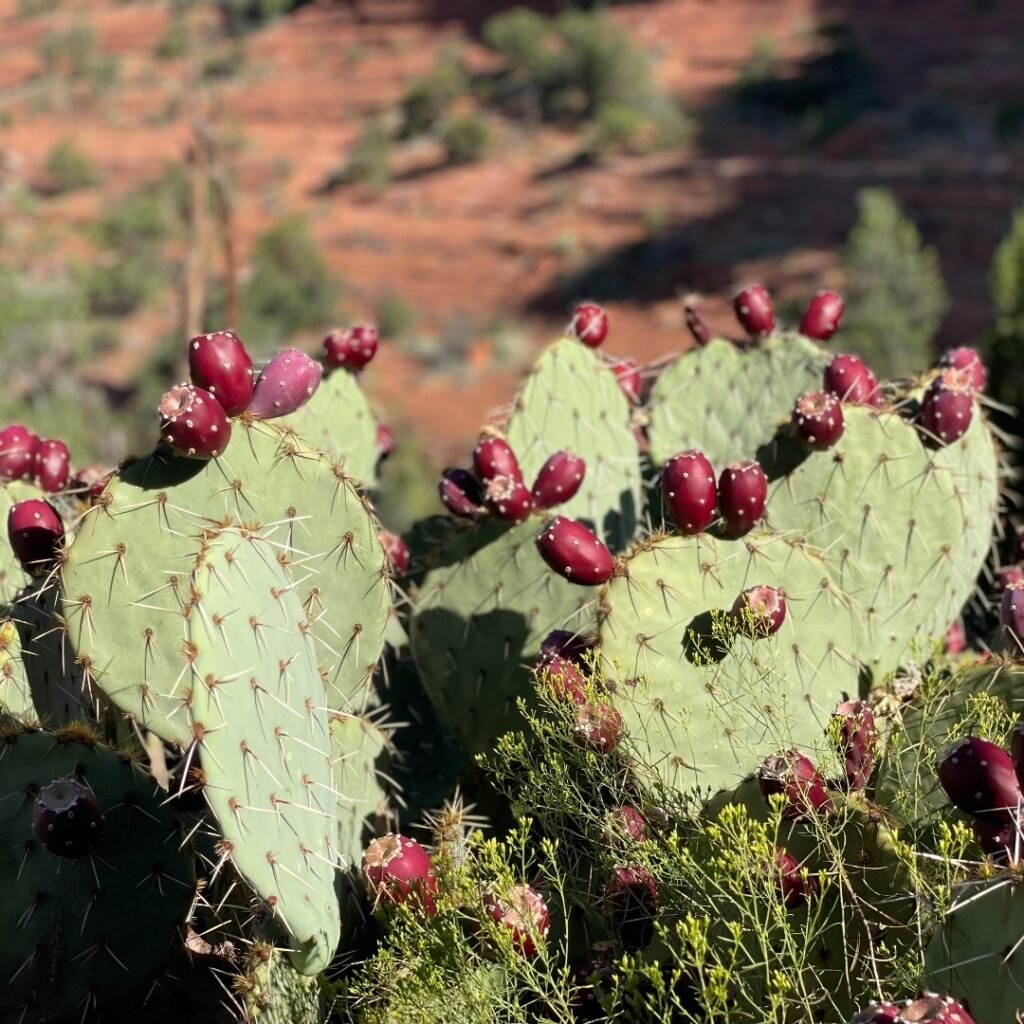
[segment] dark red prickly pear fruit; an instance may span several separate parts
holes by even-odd
[[[539,471],[532,488],[532,497],[534,506],[539,509],[548,509],[568,501],[577,493],[582,483],[586,470],[585,459],[566,451],[559,451],[549,457]]]
[[[622,391],[631,403],[639,403],[642,387],[639,365],[635,360],[627,358],[617,358],[610,363],[610,367],[615,375]]]
[[[182,384],[174,387],[163,396],[159,406],[162,439],[178,454],[189,458],[206,459],[213,458],[223,453],[230,441],[232,430],[231,423],[216,398],[208,392],[195,386]]]
[[[767,585],[757,585],[742,592],[735,601],[730,614],[740,630],[745,632],[751,629],[754,638],[771,636],[778,632],[786,618],[787,608],[784,591]]]
[[[896,1003],[879,1003],[873,1000],[866,1008],[857,1012],[850,1020],[848,1024],[899,1024],[901,1009]]]
[[[1024,753],[1024,722],[1019,722],[1012,730],[1010,742],[1010,751],[1011,759],[1019,786],[1024,790]]]
[[[378,423],[376,433],[376,446],[378,459],[382,460],[387,458],[395,451],[396,445],[396,440],[393,431],[387,424]]]
[[[70,451],[63,441],[51,439],[41,439],[35,454],[34,471],[35,484],[48,493],[58,493],[66,488],[70,475]]]
[[[522,473],[516,456],[512,449],[504,439],[496,436],[485,436],[480,439],[473,452],[473,467],[477,478],[484,483],[497,477],[511,477],[522,480]]]
[[[482,511],[483,497],[479,482],[475,476],[467,470],[459,468],[448,468],[443,471],[438,490],[442,502],[450,513],[459,517],[473,519],[478,517]]]
[[[1000,606],[1000,621],[1003,628],[1007,644],[1012,654],[1020,654],[1024,649],[1024,583],[1011,583],[1003,593]]]
[[[944,352],[939,360],[939,367],[957,369],[965,372],[971,387],[979,394],[984,391],[987,381],[987,371],[977,351],[970,347],[958,347]]]
[[[905,1001],[898,1018],[899,1024],[975,1024],[963,1008],[950,997],[927,994],[917,999]]]
[[[744,329],[751,337],[756,338],[771,332],[775,326],[775,316],[773,304],[767,291],[761,284],[752,284],[741,290],[734,298],[734,308],[737,318]]]
[[[970,825],[984,854],[1002,863],[1008,863],[1017,859],[1020,841],[1017,827],[1006,823],[997,823],[978,818],[972,818]]]
[[[609,886],[610,917],[614,928],[627,952],[634,952],[647,946],[653,937],[655,917],[659,906],[659,897],[655,879],[644,867],[633,865],[614,867]]]
[[[34,433],[22,425],[14,424],[0,432],[0,478],[15,480],[27,479],[32,476],[35,466],[35,457],[40,441]]]
[[[364,852],[362,860],[362,875],[368,897],[373,905],[385,902],[398,904],[409,902],[417,903],[431,916],[436,913],[435,897],[438,882],[428,852],[416,841],[397,834],[389,834],[372,841]]]
[[[78,858],[92,853],[102,838],[104,819],[95,796],[91,790],[74,778],[63,778],[50,783],[39,790],[33,805],[33,832],[48,852],[66,858]]]
[[[607,814],[607,822],[604,832],[605,839],[610,843],[617,841],[623,834],[633,841],[638,843],[647,841],[650,837],[650,831],[649,824],[645,816],[635,807],[629,804],[625,804]]]
[[[965,737],[950,746],[941,756],[938,762],[938,779],[952,803],[967,814],[995,823],[1015,823],[1020,802],[1023,798],[1010,755],[994,743],[979,737]]]
[[[837,330],[845,308],[843,298],[836,292],[824,290],[816,294],[812,299],[802,317],[799,329],[800,333],[813,340],[824,342],[830,339]]]
[[[598,991],[607,992],[611,991],[616,957],[615,944],[610,942],[594,943],[584,959],[575,965],[572,972],[572,981],[577,987],[571,1007],[574,1022],[592,1022],[607,1021],[607,1016],[602,1007]]]
[[[556,655],[576,664],[580,664],[584,662],[588,654],[593,648],[593,641],[578,634],[565,630],[552,630],[541,644],[541,656]]]
[[[568,330],[569,336],[576,338],[591,348],[598,348],[606,338],[608,333],[608,317],[604,308],[599,305],[591,303],[587,303],[577,306]]]
[[[31,499],[12,505],[8,515],[8,540],[23,569],[32,576],[46,575],[57,556],[65,536],[63,524],[57,512],[50,503],[42,499]]]
[[[410,562],[410,552],[405,542],[400,536],[385,530],[380,530],[379,537],[389,564],[394,575],[400,576],[408,570]]]
[[[835,356],[824,370],[823,381],[824,390],[836,395],[842,402],[855,405],[878,406],[882,405],[882,397],[876,377],[863,361],[856,356],[847,354],[840,354]]]
[[[967,647],[966,637],[963,626],[958,620],[949,626],[945,635],[945,652],[952,655],[962,653]]]
[[[254,386],[251,358],[239,338],[230,329],[209,334],[198,335],[190,340],[188,350],[190,374],[192,383],[214,395],[229,417],[238,416],[247,409],[253,396]]]
[[[804,876],[799,862],[785,850],[777,846],[774,849],[772,869],[784,904],[788,909],[793,909],[804,904],[807,898],[817,892],[819,887],[816,879]]]
[[[796,437],[809,448],[816,451],[824,451],[834,446],[843,435],[845,423],[841,404],[836,396],[830,392],[817,391],[806,393],[797,400],[791,418],[791,426]]]
[[[568,700],[580,705],[584,704],[588,701],[586,680],[577,667],[570,661],[556,654],[546,654],[541,657],[535,669],[536,676],[557,700]]]
[[[833,713],[833,718],[841,721],[837,746],[838,751],[844,763],[847,788],[853,791],[864,789],[871,774],[878,736],[874,715],[867,704],[860,700],[841,702]]]
[[[698,450],[690,449],[668,459],[662,474],[662,491],[665,510],[675,524],[678,532],[685,536],[695,535],[704,531],[714,518],[717,495],[717,490],[713,467],[704,454]]]
[[[758,462],[747,460],[728,465],[721,473],[718,482],[718,507],[724,521],[726,531],[729,536],[735,538],[745,536],[763,516],[767,495],[767,477]]]
[[[969,429],[973,415],[974,391],[969,382],[968,371],[947,369],[929,384],[922,399],[918,422],[931,442],[944,446],[959,440]]]
[[[582,523],[558,515],[546,524],[536,539],[537,549],[547,565],[570,582],[585,586],[602,585],[612,576],[614,563],[608,548]]]
[[[622,717],[616,708],[605,702],[587,702],[579,706],[573,737],[578,746],[603,754],[611,753],[621,740],[623,725]]]
[[[497,517],[515,523],[524,521],[533,509],[533,498],[520,477],[506,476],[497,476],[485,481],[484,498],[487,508]]]
[[[324,360],[329,368],[343,368],[352,371],[362,370],[375,356],[379,343],[379,333],[373,325],[357,324],[350,328],[332,330],[324,340]]]
[[[696,296],[688,295],[683,301],[685,319],[686,325],[698,347],[705,347],[711,340],[711,333],[700,314]]]
[[[537,942],[545,940],[550,928],[550,914],[546,903],[539,893],[527,885],[521,884],[513,887],[505,898],[489,891],[483,895],[484,909],[494,921],[506,927],[510,933],[514,948],[525,958],[531,958],[537,954]]]
[[[308,402],[320,385],[322,376],[322,367],[320,363],[295,349],[285,349],[273,358],[264,368],[257,379],[248,412],[259,419],[270,419],[290,414]]]
[[[996,574],[995,587],[995,592],[1001,594],[1011,585],[1024,583],[1024,569],[1019,565],[1012,565],[1001,568]]]
[[[833,805],[824,780],[810,759],[795,750],[790,750],[784,754],[771,756],[765,759],[758,772],[759,787],[766,800],[776,794],[782,794],[784,798],[783,817],[796,820],[809,816],[829,814],[832,810]]]
[[[77,471],[72,478],[69,489],[82,500],[87,502],[96,501],[101,496],[115,472],[96,465],[90,465]]]

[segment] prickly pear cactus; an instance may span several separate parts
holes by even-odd
[[[171,955],[193,898],[194,876],[173,815],[161,804],[149,779],[127,758],[98,744],[89,730],[80,727],[51,734],[9,728],[0,737],[0,787],[7,798],[0,802],[0,870],[7,881],[0,911],[0,967],[4,980],[4,994],[0,1004],[0,1023],[15,1024],[30,1020],[80,1019],[94,1009],[116,1009],[135,993],[142,993]],[[93,851],[78,857],[59,856],[47,850],[33,829],[34,798],[44,786],[61,779],[75,779],[92,791],[103,817]]]
[[[0,620],[0,713],[23,721],[37,721],[38,717],[33,701],[27,673],[22,656],[20,639],[16,623],[11,619]]]
[[[581,489],[570,501],[557,507],[558,514],[585,521],[612,550],[621,550],[634,536],[642,504],[638,446],[630,425],[630,406],[611,370],[595,352],[573,339],[565,338],[546,348],[518,397],[506,431],[507,440],[517,455],[528,487],[549,456],[561,448],[585,459],[586,469]]]
[[[814,742],[837,698],[858,693],[864,675],[883,676],[933,636],[942,635],[969,595],[988,549],[997,503],[997,458],[980,412],[962,441],[936,451],[925,447],[913,428],[896,414],[848,406],[845,435],[831,452],[808,454],[782,435],[759,454],[771,482],[765,524],[737,541],[707,535],[662,537],[641,545],[627,560],[624,573],[610,582],[603,597],[599,644],[609,678],[618,679],[617,704],[635,741],[649,746],[649,758],[672,785],[724,788],[774,748]],[[783,589],[788,613],[780,632],[769,638],[713,637],[712,621],[723,618],[743,590],[759,583]]]
[[[333,715],[330,721],[333,779],[337,803],[336,815],[338,836],[336,845],[343,869],[358,865],[369,836],[375,835],[377,823],[387,812],[389,803],[389,774],[390,746],[387,734],[370,720],[353,716]]]
[[[256,943],[247,957],[247,970],[236,981],[236,988],[242,995],[247,1021],[253,1024],[320,1024],[324,1019],[324,1003],[319,978],[305,976],[294,969],[282,952],[263,943]]]
[[[7,540],[6,531],[0,541],[0,608],[10,604],[19,592],[31,582],[30,578],[23,570]],[[10,481],[0,487],[0,523],[5,531],[9,511],[14,504],[26,500],[47,497],[41,490],[33,485],[20,481]]]
[[[714,339],[705,347],[691,349],[660,375],[651,393],[648,433],[651,459],[658,467],[679,451],[695,448],[701,449],[717,469],[739,459],[752,458],[765,438],[772,435],[781,421],[789,418],[795,400],[806,391],[821,389],[823,370],[831,357],[822,347],[799,335],[777,332],[752,348],[741,349],[728,340]]]

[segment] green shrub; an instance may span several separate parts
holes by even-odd
[[[442,130],[441,139],[449,163],[457,164],[481,161],[486,154],[491,140],[491,126],[486,116],[478,111],[447,119]]]
[[[50,189],[57,195],[96,185],[99,181],[99,174],[90,159],[69,139],[65,139],[54,146],[48,154],[44,166]]]
[[[132,314],[154,296],[167,279],[162,268],[145,259],[118,256],[110,261],[99,260],[80,265],[78,279],[90,313],[96,316],[123,317]]]
[[[440,56],[434,68],[428,75],[413,82],[401,101],[402,115],[402,126],[399,133],[401,138],[408,139],[434,130],[452,102],[468,93],[470,86],[470,78],[457,54],[446,50]]]
[[[858,194],[859,218],[847,240],[842,259],[845,281],[846,312],[842,333],[844,347],[864,357],[880,379],[914,374],[933,359],[933,342],[949,304],[936,250],[923,244],[916,226],[903,214],[895,197],[885,189],[864,189]]]
[[[374,118],[367,122],[349,155],[339,169],[332,173],[327,183],[328,188],[346,184],[363,183],[378,191],[385,189],[390,180],[390,162],[391,134],[382,119]]]
[[[177,15],[170,20],[156,48],[156,56],[162,60],[176,59],[185,55],[189,45],[189,37],[188,24],[183,16]]]
[[[410,303],[395,292],[388,291],[383,294],[378,302],[375,313],[375,322],[381,336],[385,338],[396,338],[407,334],[414,328],[416,320],[415,309]]]
[[[239,36],[258,29],[302,5],[307,0],[216,0],[216,6],[220,14],[225,31],[231,36]]]

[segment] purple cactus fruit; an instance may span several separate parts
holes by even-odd
[[[479,441],[473,452],[473,468],[478,479],[484,483],[497,477],[511,477],[522,480],[522,473],[516,456],[509,444],[502,438],[495,436],[483,436]]]
[[[822,816],[832,811],[833,804],[824,780],[810,759],[797,751],[789,750],[785,754],[769,756],[761,765],[758,774],[759,787],[766,800],[777,794],[784,796],[783,818],[798,820],[811,816]]]
[[[64,490],[70,477],[70,451],[64,442],[53,439],[41,439],[36,450],[33,473],[35,482],[46,493],[57,493]]]
[[[899,1024],[975,1024],[972,1019],[961,1005],[949,997],[926,994],[918,999],[906,1001],[900,1011],[898,1019]]]
[[[890,1002],[882,1003],[871,1001],[868,1006],[856,1013],[850,1020],[848,1024],[899,1024],[901,1017],[901,1006]]]
[[[738,628],[756,638],[771,636],[778,632],[786,618],[787,608],[784,591],[768,585],[757,585],[743,591],[736,599],[731,610],[731,615]]]
[[[506,476],[497,476],[485,481],[484,498],[487,508],[497,517],[510,522],[517,523],[524,521],[533,509],[533,498],[520,477]]]
[[[585,303],[576,307],[567,332],[570,337],[574,337],[590,348],[598,348],[606,339],[608,332],[608,317],[604,308],[599,305],[591,303]]]
[[[577,493],[583,481],[586,470],[586,464],[584,459],[566,451],[558,451],[548,458],[538,473],[532,488],[532,497],[534,506],[539,509],[548,509],[568,501]]]
[[[438,488],[441,501],[452,514],[462,518],[476,519],[482,512],[483,497],[479,482],[475,476],[467,470],[459,468],[446,468],[443,472]]]
[[[735,538],[741,537],[750,532],[763,515],[767,498],[767,478],[760,464],[755,461],[746,460],[728,465],[720,475],[718,482],[718,505],[728,536]]]
[[[944,352],[939,360],[939,366],[943,368],[951,368],[964,371],[971,386],[978,394],[983,393],[987,383],[987,370],[977,351],[970,347],[958,347]]]
[[[71,777],[55,780],[40,789],[33,804],[33,830],[36,837],[48,852],[64,858],[79,858],[92,853],[102,838],[104,819],[94,793],[79,781]]]
[[[546,903],[539,893],[528,885],[520,884],[512,887],[506,896],[500,897],[491,890],[483,895],[483,903],[486,913],[497,923],[507,928],[510,933],[513,946],[524,958],[532,958],[537,954],[538,941],[543,942],[550,929],[550,914]]]
[[[553,570],[572,583],[585,586],[602,585],[610,578],[614,570],[614,563],[608,548],[582,523],[561,516],[557,516],[546,524],[536,539],[536,546],[545,563]]]
[[[581,703],[578,708],[576,722],[573,731],[573,738],[577,745],[601,754],[611,753],[618,745],[622,737],[623,723],[622,717],[618,710],[605,701]]]
[[[945,650],[947,654],[954,655],[959,654],[966,650],[967,644],[964,628],[960,621],[955,621],[949,627],[946,632],[944,640]]]
[[[624,836],[637,843],[646,842],[650,837],[650,828],[646,817],[635,807],[629,804],[625,804],[607,813],[604,834],[605,840],[609,843],[614,843]]]
[[[1010,755],[994,743],[979,737],[965,737],[951,745],[941,756],[938,762],[938,778],[950,801],[961,810],[972,816],[996,823],[1015,823],[1017,816],[1019,803],[1023,798]]]
[[[593,648],[593,641],[576,633],[565,630],[552,630],[541,644],[541,656],[556,655],[576,664],[583,664]]]
[[[410,562],[410,552],[405,542],[400,536],[385,530],[381,530],[378,535],[393,574],[400,577],[408,570]]]
[[[1013,564],[999,569],[996,575],[994,587],[996,593],[1001,594],[1011,585],[1024,583],[1024,569],[1018,564]]]
[[[256,418],[270,419],[290,414],[308,402],[320,385],[323,371],[320,363],[295,349],[285,349],[274,357],[264,368],[257,379],[248,412]]]
[[[65,536],[63,524],[57,512],[50,503],[42,499],[31,499],[12,505],[8,515],[8,540],[23,569],[32,576],[46,575],[60,551]]]
[[[539,681],[549,690],[556,700],[570,701],[581,706],[588,701],[586,678],[572,662],[556,654],[546,654],[541,657],[534,671]]]
[[[411,902],[418,904],[430,917],[436,913],[435,897],[437,889],[437,880],[429,854],[418,842],[394,833],[375,839],[369,845],[362,856],[362,875],[368,897],[373,904],[388,903],[400,904]]]
[[[841,702],[831,716],[841,722],[837,744],[838,753],[843,760],[847,788],[853,791],[863,790],[871,774],[878,737],[874,715],[869,706],[861,700]]]
[[[824,370],[823,381],[824,390],[836,395],[843,402],[849,404],[879,407],[882,403],[882,397],[876,377],[863,361],[855,355],[840,354],[835,356]]]
[[[944,446],[959,440],[969,429],[973,414],[974,390],[970,383],[969,370],[946,369],[930,383],[923,396],[918,421],[920,427],[924,430],[929,441]]]
[[[0,432],[0,478],[11,480],[29,479],[34,472],[36,451],[40,442],[35,434],[22,425],[14,424]]]
[[[1001,863],[1006,864],[1017,860],[1021,851],[1018,827],[1005,823],[997,823],[974,817],[969,823],[983,853]]]
[[[376,433],[376,441],[377,457],[381,460],[388,458],[395,451],[396,445],[396,440],[392,430],[386,423],[378,423]]]
[[[1010,743],[1010,756],[1018,782],[1024,792],[1024,722],[1020,722],[1012,729]]]
[[[816,341],[824,342],[830,339],[837,331],[845,308],[843,298],[836,292],[824,290],[817,293],[810,302],[801,319],[799,330],[804,336]]]
[[[702,318],[698,304],[698,297],[694,295],[687,295],[683,301],[684,314],[686,325],[698,347],[705,347],[711,341],[711,332]]]
[[[635,360],[628,358],[616,358],[609,365],[616,378],[623,393],[630,402],[635,404],[640,401],[642,386],[639,364]]]
[[[615,972],[616,952],[614,942],[600,942],[593,945],[584,958],[575,965],[572,971],[572,981],[575,987],[575,991],[570,1007],[573,1021],[579,1024],[583,1022],[604,1022],[608,1018],[602,1007],[599,992],[609,993],[612,989]]]
[[[784,904],[789,909],[794,909],[804,904],[808,897],[816,893],[819,888],[817,880],[804,875],[799,862],[783,848],[775,846],[771,869]]]
[[[71,492],[76,494],[82,501],[95,502],[100,498],[115,472],[98,465],[90,465],[78,470],[72,478],[70,485]]]
[[[752,284],[741,290],[734,298],[734,308],[736,316],[744,330],[754,339],[771,332],[775,326],[775,316],[773,304],[767,291],[761,284]]]
[[[379,343],[379,335],[376,327],[366,324],[357,324],[350,328],[332,330],[324,340],[324,360],[329,368],[342,368],[352,371],[360,371],[375,357]]]
[[[232,426],[219,402],[209,392],[191,385],[182,384],[172,388],[163,397],[159,405],[162,439],[178,454],[189,458],[204,459],[214,458],[223,453],[231,438]]]
[[[839,399],[831,392],[816,391],[806,393],[797,400],[791,418],[791,426],[796,437],[807,447],[816,451],[825,451],[834,446],[842,436],[844,431],[844,416]]]
[[[1006,588],[1001,598],[1000,611],[1000,619],[1007,645],[1012,654],[1019,655],[1024,649],[1024,583],[1011,583]]]
[[[636,865],[619,865],[614,867],[608,888],[610,915],[613,927],[627,952],[634,952],[649,945],[654,933],[654,922],[659,904],[659,895],[655,878],[644,867]]]
[[[692,449],[676,454],[668,460],[662,473],[662,490],[664,509],[675,524],[678,532],[686,537],[702,533],[710,524],[714,516],[717,497],[717,490],[713,467],[704,454],[698,450]]]
[[[241,341],[233,331],[226,330],[192,337],[188,346],[188,356],[191,380],[194,385],[213,394],[229,417],[238,416],[247,409],[253,396],[254,382],[252,371],[252,360]]]

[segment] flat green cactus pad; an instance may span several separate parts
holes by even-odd
[[[330,722],[334,787],[337,801],[336,814],[338,831],[337,848],[343,869],[358,867],[368,839],[375,835],[376,820],[388,810],[390,746],[387,735],[369,720],[359,717],[335,715]]]
[[[31,578],[23,570],[8,542],[6,532],[0,540],[0,607],[10,604],[19,592],[31,582]],[[0,520],[5,530],[9,512],[13,504],[30,499],[47,497],[40,489],[31,484],[20,481],[10,481],[0,487]]]
[[[0,713],[21,720],[39,720],[33,701],[27,673],[23,661],[20,639],[16,623],[11,619],[0,620]]]
[[[325,1008],[319,979],[299,974],[279,950],[260,945],[250,958],[249,969],[243,979],[244,1001],[248,1021],[254,1024],[322,1024]]]
[[[649,455],[657,467],[682,450],[694,448],[702,450],[718,472],[728,463],[753,456],[766,437],[772,436],[781,421],[788,420],[796,399],[806,391],[821,389],[823,371],[832,355],[800,335],[774,334],[753,348],[742,350],[727,340],[714,339],[705,347],[691,349],[659,376],[650,396]]]
[[[5,884],[0,910],[0,971],[5,981],[0,1007],[0,1024],[53,1019],[81,1019],[91,1008],[115,1009],[134,993],[142,993],[170,957],[192,902],[194,883],[191,861],[172,813],[161,805],[150,780],[126,758],[98,744],[84,728],[55,733],[11,731],[0,737],[0,868]],[[72,859],[50,854],[33,832],[33,795],[44,786],[62,778],[74,778],[92,790],[105,818],[98,844],[91,854]]]
[[[593,351],[576,340],[565,338],[548,347],[540,358],[520,394],[506,430],[506,438],[517,455],[528,488],[549,456],[563,448],[585,459],[586,470],[582,486],[574,498],[556,509],[557,513],[586,522],[614,550],[621,550],[633,537],[642,506],[638,447],[630,423],[631,407],[609,366]]]

